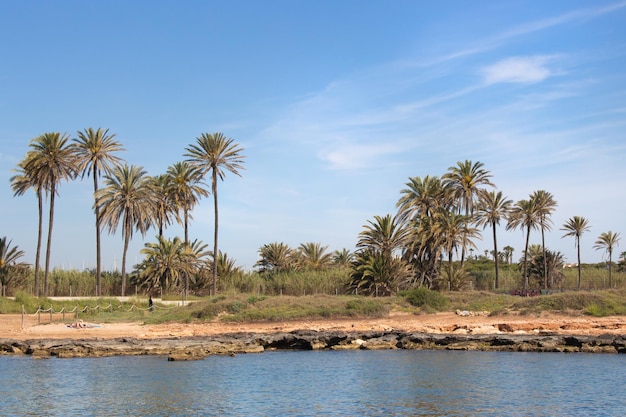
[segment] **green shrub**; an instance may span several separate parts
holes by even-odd
[[[266,299],[266,297],[264,296],[249,296],[246,301],[250,304],[254,304],[260,301],[262,301]]]
[[[227,311],[232,314],[234,314],[238,313],[247,308],[247,304],[240,302],[237,301],[230,303],[227,308]]]
[[[406,299],[411,305],[422,308],[432,309],[436,311],[444,310],[448,304],[448,300],[443,295],[438,292],[427,289],[428,288],[415,288],[404,293]]]

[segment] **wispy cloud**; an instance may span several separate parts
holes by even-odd
[[[398,154],[406,150],[406,147],[396,143],[361,144],[351,143],[335,147],[331,150],[319,152],[319,157],[328,163],[328,168],[336,170],[350,170],[359,169],[378,165],[374,162],[387,155]]]
[[[421,57],[417,60],[407,60],[397,63],[400,65],[425,68],[426,67],[436,66],[444,63],[488,52],[498,48],[512,39],[573,22],[593,19],[626,8],[626,1],[611,4],[598,7],[579,9],[551,17],[521,24],[487,38],[481,39],[469,46],[465,46],[461,49],[425,59]]]
[[[486,84],[507,83],[535,83],[540,82],[548,78],[555,73],[547,66],[554,58],[550,56],[532,56],[528,57],[511,57],[497,62],[482,69],[483,79]]]

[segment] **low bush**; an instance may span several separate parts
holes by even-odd
[[[441,293],[427,289],[428,288],[416,288],[403,293],[404,296],[411,305],[422,308],[431,309],[437,311],[443,311],[449,304],[448,300]]]

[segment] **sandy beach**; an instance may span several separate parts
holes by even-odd
[[[0,338],[19,340],[46,339],[84,339],[88,338],[107,339],[130,337],[144,339],[172,337],[207,336],[236,333],[275,333],[299,330],[328,331],[390,331],[419,332],[437,334],[535,334],[582,335],[597,336],[605,334],[620,335],[626,334],[626,316],[616,316],[599,318],[587,316],[558,314],[524,315],[511,314],[494,316],[477,312],[452,312],[418,315],[395,312],[384,318],[362,318],[322,319],[276,322],[230,323],[217,320],[199,323],[174,323],[147,325],[140,322],[128,323],[100,323],[96,319],[86,323],[91,327],[81,328],[73,328],[55,318],[51,323],[49,317],[41,315],[41,324],[36,316],[26,315],[22,325],[22,315],[0,314]]]

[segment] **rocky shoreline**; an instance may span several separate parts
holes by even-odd
[[[298,330],[289,332],[261,333],[234,333],[218,335],[152,338],[133,338],[38,339],[24,340],[0,339],[0,354],[27,355],[37,358],[64,358],[101,357],[125,355],[161,355],[172,361],[203,359],[211,355],[234,355],[242,353],[259,353],[270,350],[387,350],[396,349],[419,350],[466,350],[528,352],[555,352],[626,353],[626,335],[607,334],[598,336],[545,334],[441,334],[394,331],[369,331],[361,332]]]

